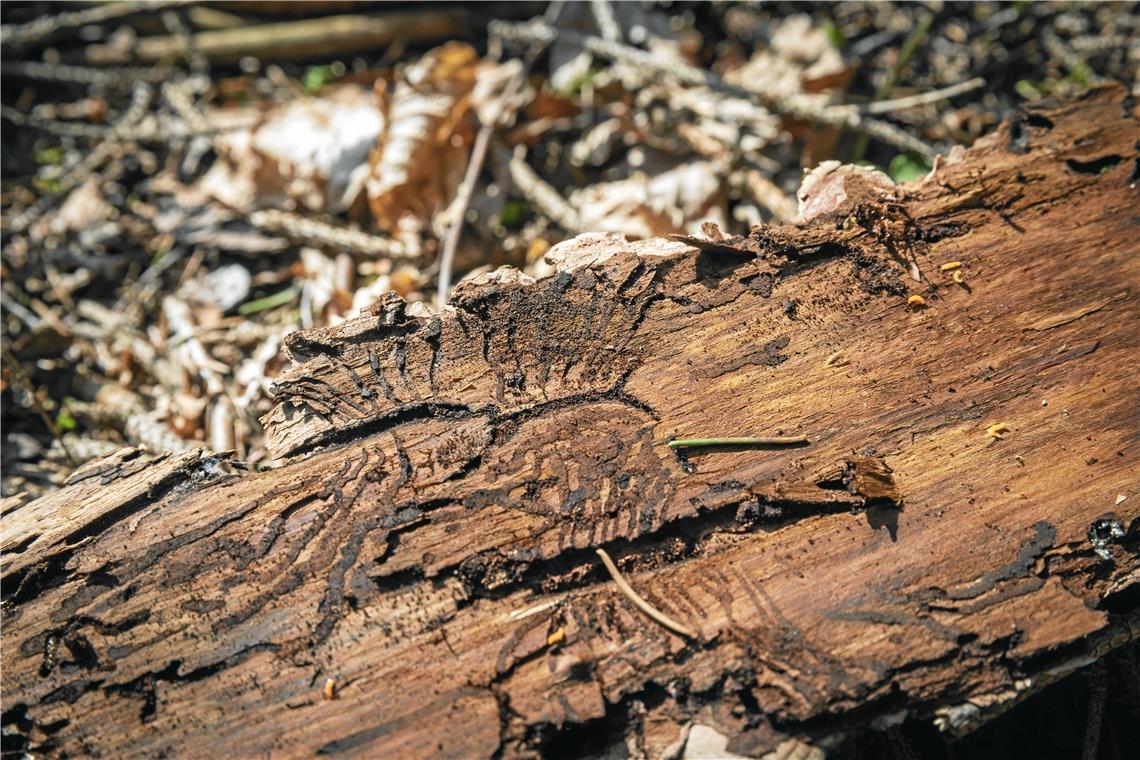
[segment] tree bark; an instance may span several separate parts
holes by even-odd
[[[738,754],[759,755],[804,743],[825,751],[849,733],[915,716],[960,733],[1137,635],[1138,454],[1137,104],[1115,85],[1071,102],[1031,108],[918,183],[897,187],[866,169],[823,167],[804,183],[801,224],[758,228],[745,238],[661,239],[635,243],[584,235],[555,249],[562,272],[538,282],[501,272],[461,285],[441,317],[410,316],[398,299],[338,327],[294,335],[287,344],[298,364],[277,383],[277,406],[264,422],[282,468],[242,474],[227,454],[148,455],[129,449],[74,473],[65,489],[30,504],[6,504],[3,517],[3,676],[5,745],[68,755],[515,757],[584,741],[651,757],[698,756],[719,741]],[[671,450],[674,438],[806,435],[804,445]],[[595,549],[610,555],[634,591],[690,635],[661,626],[617,586]]]

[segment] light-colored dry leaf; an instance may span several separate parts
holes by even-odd
[[[348,84],[324,89],[319,97],[305,97],[270,110],[256,126],[228,131],[215,139],[221,157],[201,181],[200,189],[232,208],[243,210],[261,207],[301,209],[325,213],[337,213],[344,210],[358,193],[366,172],[366,159],[386,123],[371,91],[358,85]]]
[[[185,299],[196,304],[213,306],[224,312],[236,306],[248,297],[252,281],[250,271],[240,264],[230,264],[221,266],[203,274],[187,285],[181,293]]]
[[[726,195],[723,171],[716,163],[697,160],[653,176],[636,175],[628,179],[597,184],[574,192],[568,200],[577,210],[585,228],[609,232],[615,232],[638,238],[644,238],[671,233],[698,231],[702,222],[710,221],[726,227]]]
[[[805,14],[794,15],[774,24],[769,46],[756,51],[748,62],[725,76],[726,81],[771,97],[785,97],[805,93],[805,81],[816,81],[842,72],[845,68],[840,53],[829,41],[825,31],[820,27],[813,27],[813,19]],[[820,95],[820,104],[826,103],[827,95]]]
[[[53,232],[77,231],[89,228],[110,218],[113,212],[112,206],[105,200],[99,182],[94,178],[90,178],[72,190],[50,222]]]

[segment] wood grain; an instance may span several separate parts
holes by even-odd
[[[915,715],[961,732],[1137,635],[1138,446],[1137,106],[1116,86],[1070,102],[1032,108],[918,183],[897,187],[861,169],[820,172],[802,207],[813,217],[795,226],[756,228],[748,237],[641,241],[584,235],[556,249],[562,272],[539,282],[502,271],[462,285],[441,317],[411,317],[397,298],[338,328],[293,335],[286,344],[298,364],[277,383],[277,408],[264,420],[275,452],[289,463],[270,472],[242,473],[223,455],[158,456],[128,450],[75,475],[67,489],[3,514],[3,681],[6,742],[57,755],[515,757],[551,751],[586,727],[594,741],[659,758],[695,723],[729,737],[728,750],[758,756],[794,739],[827,749],[848,733]],[[676,437],[808,436],[806,446],[671,451]],[[594,551],[603,547],[645,601],[696,634],[690,641],[655,623],[618,591]],[[1087,538],[1096,519],[1118,519],[1127,532],[1102,560]],[[962,285],[939,266],[961,260]],[[986,432],[999,421],[1011,430],[999,440]]]

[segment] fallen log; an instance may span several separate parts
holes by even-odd
[[[29,504],[6,503],[3,515],[3,718],[6,746],[61,755],[348,755],[378,757],[512,757],[556,751],[588,731],[596,745],[650,757],[699,756],[712,745],[745,755],[830,749],[849,734],[915,716],[960,733],[1137,636],[1139,473],[1137,449],[1137,105],[1114,85],[1072,102],[1031,107],[970,150],[940,160],[925,180],[901,187],[866,169],[822,166],[801,190],[801,224],[756,228],[747,236],[624,241],[583,235],[553,250],[561,272],[538,283],[503,271],[461,284],[441,317],[412,316],[396,298],[339,327],[293,335],[286,346],[298,363],[279,380],[266,432],[284,467],[243,474],[229,455],[198,451],[152,456],[130,449],[76,471],[65,489]],[[671,440],[747,436],[807,440],[670,448]]]

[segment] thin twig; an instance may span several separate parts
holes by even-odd
[[[751,197],[768,210],[780,221],[788,222],[797,216],[798,210],[796,201],[789,197],[773,182],[757,169],[749,168],[744,173],[745,184]]]
[[[668,447],[673,448],[686,448],[723,446],[796,445],[809,443],[807,437],[802,435],[791,437],[726,437],[710,438],[676,439],[668,442]]]
[[[712,72],[673,60],[666,60],[641,49],[564,29],[556,29],[548,24],[536,21],[517,23],[494,21],[489,25],[490,33],[505,39],[548,44],[558,39],[575,44],[592,53],[608,59],[652,71],[662,76],[671,76],[686,84],[705,87],[744,100],[762,99],[770,110],[792,118],[853,129],[918,155],[931,158],[937,153],[930,145],[888,122],[864,117],[858,111],[847,106],[822,107],[803,95],[785,95],[771,91],[755,92],[744,87],[728,83]]]
[[[345,248],[352,252],[394,258],[417,258],[416,254],[397,241],[367,233],[363,231],[309,219],[295,214],[273,209],[254,211],[249,218],[250,223],[255,227],[264,231],[279,232],[297,241],[313,242]]]
[[[508,169],[514,187],[539,210],[568,233],[577,233],[586,231],[578,212],[567,202],[553,186],[541,179],[525,160],[525,147],[519,146],[509,162]]]
[[[328,16],[261,24],[249,24],[234,28],[196,31],[191,38],[194,49],[212,61],[237,61],[246,55],[261,58],[310,58],[322,55],[347,55],[353,52],[372,49],[394,42],[456,37],[470,32],[464,9],[425,8],[406,11],[387,12],[381,15],[359,14]],[[145,63],[155,63],[175,59],[182,53],[184,42],[174,35],[140,37],[128,52],[108,44],[90,45],[85,49],[86,61],[96,64],[121,63],[131,59]]]
[[[548,600],[537,605],[519,610],[515,610],[504,616],[501,619],[508,622],[512,622],[526,618],[550,609],[562,603],[565,599],[565,595],[552,599]]]
[[[104,86],[128,85],[137,80],[155,83],[162,82],[168,73],[161,68],[153,67],[132,67],[100,68],[31,61],[4,61],[4,77],[17,77],[35,80],[60,82],[68,84]]]
[[[680,635],[690,638],[697,638],[697,634],[688,628],[653,607],[631,587],[622,575],[611,558],[604,549],[597,548],[596,551],[609,573],[621,592],[639,609],[651,618],[666,628]]]
[[[872,102],[860,108],[864,114],[881,114],[947,100],[958,95],[983,87],[987,83],[983,77],[976,77],[968,81],[920,94],[888,100]]]
[[[455,216],[451,223],[440,259],[439,276],[437,286],[437,304],[442,307],[446,303],[451,282],[454,259],[462,233],[466,212],[472,199],[477,181],[483,165],[493,132],[497,128],[509,102],[515,95],[524,82],[527,69],[525,66],[511,78],[498,98],[490,118],[481,127],[476,138],[457,200]]]
[[[622,38],[621,28],[616,19],[613,8],[609,0],[591,0],[591,8],[596,24],[603,38],[612,42],[620,42]]]
[[[1097,84],[1103,82],[1103,78],[1096,74],[1081,55],[1073,49],[1055,33],[1050,29],[1045,29],[1042,38],[1042,45],[1049,54],[1060,61],[1074,76],[1082,76],[1086,78],[1088,84]]]
[[[10,106],[0,105],[0,117],[20,126],[27,126],[60,136],[93,139],[101,139],[107,136],[111,131],[112,127],[104,125],[98,125],[46,119],[33,115],[25,114]]]
[[[926,37],[936,14],[932,12],[928,12],[921,18],[904,41],[894,65],[887,73],[886,78],[876,90],[874,99],[877,101],[887,97],[893,88],[901,71],[917,49],[919,45]],[[853,153],[852,161],[859,161],[863,156],[867,146],[869,134],[864,132],[857,141]]]
[[[76,28],[101,23],[132,14],[154,10],[169,6],[185,3],[189,0],[150,0],[146,2],[126,2],[101,4],[93,8],[72,12],[67,12],[52,16],[45,16],[24,24],[7,26],[0,31],[0,45],[24,45],[33,43],[67,28]]]

